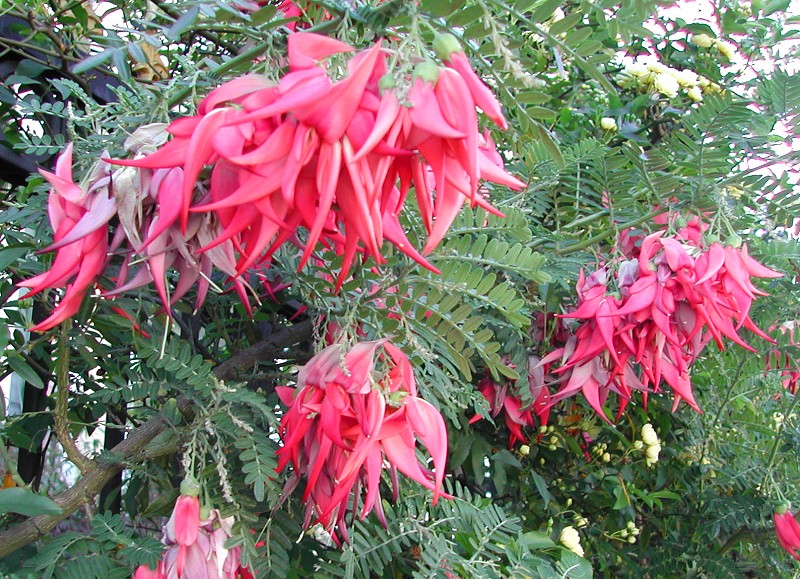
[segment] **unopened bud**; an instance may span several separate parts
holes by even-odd
[[[455,52],[461,52],[462,48],[459,42],[455,36],[449,33],[437,33],[432,44],[434,50],[438,57],[445,61],[449,59],[451,54]]]
[[[427,82],[435,83],[438,81],[439,73],[439,68],[434,62],[427,60],[416,65],[413,74],[413,78],[419,78]]]
[[[194,497],[199,496],[201,488],[200,483],[191,475],[187,475],[182,481],[180,485],[180,491],[181,495]]]

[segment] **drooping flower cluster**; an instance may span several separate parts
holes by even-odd
[[[439,410],[418,396],[412,368],[405,354],[386,339],[359,343],[346,351],[338,344],[331,345],[318,354],[299,371],[296,387],[280,387],[276,389],[281,400],[288,408],[281,421],[279,432],[283,445],[279,450],[278,472],[291,464],[293,471],[287,483],[285,495],[291,493],[301,481],[305,482],[303,498],[307,505],[305,527],[318,523],[332,533],[335,540],[348,540],[346,514],[364,519],[373,509],[385,526],[379,486],[382,472],[388,465],[397,498],[397,470],[433,492],[433,502],[445,495],[442,490],[447,448],[447,431]],[[416,454],[418,440],[430,455],[434,472],[419,462]]]
[[[676,98],[683,91],[686,97],[695,102],[702,102],[704,94],[719,92],[720,87],[708,79],[688,69],[679,70],[652,59],[643,61],[636,61],[626,64],[617,76],[616,81],[621,87],[636,90],[640,92],[661,95],[667,98]]]
[[[385,261],[382,248],[385,240],[427,268],[434,269],[407,238],[399,218],[411,188],[428,237],[422,253],[433,251],[466,201],[498,214],[478,187],[482,179],[518,189],[525,185],[504,171],[503,162],[488,134],[479,132],[477,106],[500,127],[506,126],[498,101],[473,70],[452,37],[443,36],[434,43],[445,66],[428,61],[419,64],[412,78],[393,78],[380,42],[349,59],[345,78],[333,82],[324,63],[331,56],[355,51],[349,44],[313,33],[296,33],[288,36],[288,72],[276,83],[254,74],[234,79],[215,89],[199,105],[197,115],[176,119],[163,130],[158,126],[140,129],[145,145],[131,145],[136,158],[111,160],[120,170],[102,162],[85,192],[71,181],[71,146],[59,159],[55,174],[42,173],[52,183],[50,218],[56,232],[55,243],[46,249],[58,251],[52,271],[22,283],[36,292],[48,288],[68,287],[67,294],[52,316],[33,329],[43,331],[72,316],[105,267],[109,249],[125,255],[114,289],[103,294],[109,296],[153,282],[166,308],[198,283],[198,306],[203,301],[215,267],[226,275],[247,307],[246,276],[269,264],[275,252],[287,242],[298,247],[300,269],[320,246],[343,256],[336,289],[346,280],[357,256],[371,257],[379,265]],[[165,276],[170,267],[178,273],[177,285],[169,291]],[[120,222],[109,245],[110,220],[116,215]]]
[[[689,369],[705,345],[713,339],[722,350],[726,338],[749,350],[754,350],[738,333],[742,326],[766,340],[772,340],[752,322],[749,313],[753,300],[766,294],[754,286],[750,278],[772,278],[781,276],[749,256],[747,246],[726,245],[718,241],[704,242],[702,233],[706,226],[694,218],[673,236],[663,229],[647,236],[628,230],[621,235],[616,249],[623,256],[615,267],[601,267],[588,276],[581,273],[577,285],[579,300],[577,309],[559,317],[580,322],[565,344],[543,358],[541,364],[558,378],[559,389],[551,398],[551,404],[581,392],[596,412],[606,419],[602,408],[610,391],[620,396],[619,413],[623,411],[634,390],[642,391],[646,400],[647,392],[660,390],[663,382],[673,390],[675,408],[682,399],[699,412],[692,390]]]
[[[207,517],[201,519],[199,498],[195,496],[182,494],[177,500],[172,515],[163,529],[162,542],[168,547],[155,571],[143,565],[136,570],[133,579],[254,579],[250,570],[240,564],[240,547],[225,548],[225,543],[231,536],[234,517],[223,518],[217,509],[211,509]]]
[[[512,384],[507,381],[499,384],[488,375],[478,383],[477,388],[488,402],[491,416],[495,418],[502,412],[505,423],[509,431],[509,448],[512,448],[517,441],[524,442],[527,438],[522,431],[523,427],[535,427],[534,414],[540,425],[547,425],[550,409],[548,402],[549,392],[544,382],[544,373],[538,365],[539,359],[530,355],[528,373],[532,404],[523,407],[523,401],[511,392]],[[482,416],[478,414],[470,419],[470,424],[480,420]]]
[[[795,559],[800,560],[800,554],[797,552],[800,551],[800,525],[788,507],[784,506],[772,515],[778,540],[782,547]]]

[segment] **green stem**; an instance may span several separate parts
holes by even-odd
[[[731,400],[735,389],[734,387],[738,382],[745,364],[744,359],[739,365],[733,378],[727,389],[722,402],[719,407],[710,427],[707,431],[707,433],[713,433],[721,418],[723,410]],[[704,444],[703,447],[699,462],[702,465],[707,453],[708,448],[708,444]],[[704,476],[700,481],[701,497],[705,480]],[[706,438],[708,441],[708,436]]]
[[[777,455],[781,440],[782,433],[785,428],[786,423],[800,400],[800,396],[794,394],[790,404],[784,415],[784,420],[778,426],[776,433],[775,439],[765,466],[766,472],[761,487],[763,490],[771,474],[770,471]]]
[[[54,414],[54,424],[53,429],[57,438],[69,460],[78,467],[82,474],[93,467],[94,463],[80,451],[70,434],[68,419],[69,379],[69,322],[64,322],[62,326],[58,344],[57,357],[56,387],[57,393],[56,404]]]
[[[582,250],[599,242],[614,234],[616,230],[610,229],[580,242],[553,250],[556,255],[567,255]],[[616,229],[625,229],[639,225],[664,212],[664,207],[652,210],[636,219],[620,224]]]

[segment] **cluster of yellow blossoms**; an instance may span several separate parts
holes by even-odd
[[[670,67],[656,60],[636,61],[626,65],[616,78],[616,83],[622,87],[663,96],[667,98],[676,98],[683,91],[692,102],[702,102],[704,94],[719,92],[721,88],[707,78],[688,69],[681,70]]]

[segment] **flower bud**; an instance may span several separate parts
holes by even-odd
[[[699,34],[695,34],[690,37],[690,42],[695,45],[702,48],[710,48],[714,43],[714,39],[710,36],[706,34],[700,33]]]
[[[666,72],[662,73],[659,73],[655,78],[653,85],[656,91],[669,98],[673,98],[677,96],[680,86],[676,78],[672,75]]]
[[[414,69],[413,73],[413,77],[422,79],[423,81],[430,82],[435,84],[438,80],[439,76],[439,67],[433,62],[427,59],[426,61],[418,63]]]
[[[645,444],[649,446],[657,444],[661,444],[660,443],[659,439],[651,423],[646,423],[641,429],[641,434],[642,440]]]
[[[615,119],[610,117],[603,117],[600,121],[600,126],[603,130],[608,131],[613,131],[617,130],[617,124]]]
[[[433,41],[432,46],[438,57],[445,61],[449,59],[450,55],[454,52],[461,52],[462,48],[459,42],[455,36],[449,33],[437,33]]]
[[[524,444],[520,446],[519,450],[519,454],[523,456],[526,456],[530,454],[530,450],[531,450],[529,445]]]
[[[703,98],[702,90],[697,86],[695,86],[690,88],[686,91],[688,98],[694,102],[702,102]]]
[[[736,47],[731,43],[727,41],[717,40],[715,44],[716,49],[726,58],[729,60],[732,60],[736,53]]]
[[[573,526],[568,526],[561,530],[559,539],[560,543],[566,548],[576,554],[582,557],[584,556],[584,551],[580,543],[580,536],[577,530]]]

